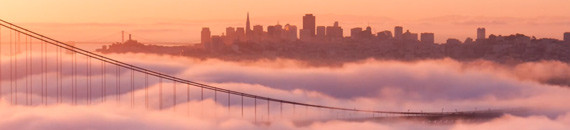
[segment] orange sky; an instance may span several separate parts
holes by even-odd
[[[335,21],[339,21],[347,36],[349,28],[371,25],[374,31],[392,30],[393,26],[401,25],[413,32],[434,32],[436,36],[436,42],[442,42],[449,38],[457,38],[462,40],[468,37],[474,37],[476,27],[486,27],[489,34],[503,34],[522,33],[539,37],[561,38],[563,32],[570,31],[570,14],[567,9],[570,5],[570,1],[566,0],[468,0],[363,0],[289,0],[285,1],[233,0],[200,1],[196,0],[169,0],[159,1],[117,0],[81,1],[73,0],[23,0],[13,1],[3,0],[0,5],[0,18],[20,24],[32,29],[65,41],[120,41],[120,31],[124,30],[145,41],[199,42],[199,32],[201,27],[211,27],[214,34],[221,34],[226,26],[244,26],[246,11],[251,13],[252,24],[260,24],[265,26],[279,22],[283,24],[290,23],[300,27],[302,14],[311,13],[317,15],[317,25],[331,25]]]

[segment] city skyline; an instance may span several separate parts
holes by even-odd
[[[279,22],[283,24],[302,25],[298,16],[306,13],[319,14],[317,25],[329,25],[335,21],[342,21],[341,26],[348,28],[371,26],[374,32],[386,30],[392,30],[393,26],[400,25],[418,32],[432,32],[436,34],[435,42],[444,42],[449,38],[464,39],[468,37],[475,38],[471,30],[478,27],[486,27],[489,34],[505,35],[519,33],[538,37],[562,39],[562,34],[570,25],[570,14],[565,13],[565,0],[552,0],[545,2],[525,0],[521,1],[457,1],[445,0],[436,2],[416,1],[411,0],[403,1],[328,1],[325,5],[323,1],[300,2],[292,2],[276,1],[272,2],[244,1],[224,1],[228,4],[216,4],[219,2],[195,1],[174,1],[158,3],[150,1],[142,2],[105,0],[88,2],[88,3],[65,0],[58,0],[50,2],[40,2],[28,3],[30,7],[40,7],[50,5],[56,9],[52,10],[31,10],[23,11],[17,8],[27,3],[22,1],[7,1],[0,6],[4,11],[0,12],[1,16],[36,30],[48,33],[55,37],[68,41],[91,41],[95,40],[114,41],[119,41],[120,37],[109,37],[112,33],[117,33],[123,30],[130,32],[136,37],[141,37],[155,41],[172,41],[182,43],[196,43],[200,42],[199,31],[203,26],[211,27],[214,34],[224,32],[226,26],[243,26],[243,13],[250,12],[256,24],[267,25],[273,25]],[[65,29],[74,33],[51,31],[55,28]],[[541,11],[530,11],[529,8],[541,8]],[[167,6],[172,10],[156,10]],[[295,7],[295,9],[284,11],[288,7]],[[18,16],[8,12],[20,12]],[[345,29],[344,34],[350,34],[349,30]],[[215,9],[203,8],[205,7],[218,7]],[[56,20],[47,16],[57,16]],[[143,14],[138,13],[143,10]],[[208,12],[207,14],[198,12]]]
[[[205,24],[195,24],[199,21],[190,21],[187,23],[183,22],[169,23],[141,23],[137,24],[119,23],[77,23],[73,24],[69,23],[22,23],[38,30],[46,31],[56,27],[74,31],[81,33],[90,34],[75,36],[73,34],[58,32],[54,32],[55,37],[62,37],[62,39],[70,39],[66,41],[87,42],[113,42],[120,41],[120,36],[109,36],[112,34],[117,34],[124,30],[128,31],[136,37],[141,37],[148,40],[140,40],[144,42],[165,41],[173,43],[200,43],[200,30]],[[436,34],[435,43],[444,43],[448,38],[464,39],[469,37],[475,39],[477,34],[472,30],[483,26],[469,26],[459,25],[462,27],[451,29],[453,34],[441,32],[442,28],[425,28],[428,26],[422,26],[415,24],[404,23],[399,26],[406,26],[408,30],[415,30],[415,32],[431,32]],[[537,31],[533,30],[519,31],[515,31],[520,29],[513,29],[508,26],[504,26],[500,24],[491,24],[487,29],[487,34],[503,35],[507,35],[519,33],[542,38],[548,38],[563,39],[564,28],[556,27],[550,27],[560,31]],[[390,25],[386,24],[379,25],[374,22],[370,22],[367,24],[362,21],[351,21],[339,23],[345,28],[363,27],[370,26],[373,32],[377,32],[389,30],[393,31],[393,27],[399,24]],[[243,26],[243,18],[239,19],[224,19],[220,21],[212,21],[215,26],[209,26],[213,34],[218,34],[225,33],[225,27],[234,27]],[[277,20],[267,20],[268,16],[255,21],[253,25],[273,25],[279,23],[283,25],[287,23],[297,25],[302,25],[301,19],[297,18],[296,22],[288,22]],[[323,14],[320,18],[329,20],[338,15]],[[329,21],[332,23],[323,23],[324,20],[317,20],[317,25],[330,25],[337,21]],[[87,31],[83,29],[101,26],[101,29],[95,29],[95,31]],[[350,36],[350,29],[344,29],[343,36]],[[156,28],[156,25],[167,24],[167,29]],[[464,16],[443,16],[447,19],[455,17],[466,17]],[[63,37],[63,35],[69,35],[69,37]],[[92,37],[101,38],[103,39],[95,39]],[[350,17],[360,17],[358,16],[347,16]],[[353,23],[363,23],[356,25]],[[102,40],[100,41],[92,41],[94,40]]]
[[[350,33],[348,36],[343,35],[343,28],[339,25],[339,21],[335,21],[333,26],[325,26],[316,24],[317,17],[313,14],[308,13],[302,16],[302,28],[297,31],[297,27],[294,25],[286,24],[284,29],[279,22],[275,25],[267,25],[267,29],[263,29],[263,25],[256,24],[256,30],[251,29],[249,12],[247,12],[246,19],[245,28],[237,26],[237,31],[232,27],[227,27],[225,33],[217,34],[212,34],[209,27],[202,27],[201,42],[199,42],[208,49],[221,47],[223,45],[230,45],[235,43],[233,42],[252,42],[256,43],[273,42],[292,42],[299,41],[307,43],[319,43],[342,42],[346,42],[347,39],[354,41],[381,41],[393,39],[397,40],[418,41],[421,43],[436,44],[454,43],[469,43],[483,41],[489,36],[495,37],[504,35],[487,34],[485,27],[478,27],[476,30],[476,37],[468,37],[463,40],[456,38],[448,38],[445,42],[435,43],[435,33],[431,32],[411,32],[409,28],[403,33],[404,27],[396,25],[392,31],[388,30],[374,32],[368,24],[364,30],[362,26],[349,29]],[[563,39],[556,39],[562,41],[569,41],[570,37],[570,32],[563,32]],[[533,36],[529,36],[535,39],[544,39]],[[551,38],[543,38],[546,39],[553,39]],[[520,33],[516,33],[518,36]]]
[[[263,130],[267,129],[302,130],[399,130],[403,129],[464,130],[512,129],[517,130],[570,130],[570,82],[570,0],[270,0],[142,0],[5,0],[0,3],[0,116],[0,130],[88,129],[183,130],[191,129],[208,130]]]

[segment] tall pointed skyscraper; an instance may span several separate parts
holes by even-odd
[[[246,34],[251,31],[250,22],[249,15],[249,11],[247,14],[246,28]]]
[[[253,39],[252,36],[253,38],[253,34],[251,29],[249,15],[249,11],[247,14],[246,27],[245,34],[247,39],[245,40],[250,41],[248,40]]]

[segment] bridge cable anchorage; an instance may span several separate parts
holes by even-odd
[[[93,58],[114,65],[118,67],[122,67],[153,76],[154,76],[181,83],[190,85],[204,89],[208,89],[236,95],[264,100],[268,100],[274,102],[282,102],[288,104],[297,105],[314,108],[321,108],[332,109],[342,111],[354,112],[363,113],[373,113],[396,114],[408,115],[415,114],[419,114],[416,112],[403,112],[381,111],[366,110],[356,109],[350,109],[341,107],[325,106],[298,102],[278,99],[235,91],[230,90],[216,87],[196,82],[183,79],[169,75],[153,71],[130,64],[123,62],[110,58],[85,50],[79,48],[62,42],[37,33],[0,19],[0,25],[4,27],[9,28],[11,32],[23,34],[39,40],[44,43],[48,44],[71,51],[75,55],[79,54]],[[11,76],[11,95],[14,95],[12,89],[17,89],[17,85],[15,86],[13,85],[18,83],[13,78],[18,75],[13,73],[17,70],[13,70]],[[11,58],[14,63],[15,65],[17,55],[11,52]],[[18,97],[16,96],[11,96],[11,104],[14,103],[18,100],[12,100]],[[77,100],[77,93],[73,92],[75,103]],[[77,71],[76,72],[77,66],[73,67],[75,71],[73,76],[76,77]],[[75,91],[78,84],[74,81],[73,86]],[[15,51],[16,47],[9,49]],[[432,115],[435,113],[430,113],[428,114]],[[117,79],[121,77],[118,75]],[[73,79],[77,81],[77,78]],[[119,98],[118,94],[117,96],[118,100]]]

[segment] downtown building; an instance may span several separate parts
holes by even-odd
[[[421,43],[430,44],[434,44],[434,39],[435,41],[434,37],[434,33],[421,33],[420,36],[421,38],[420,39]]]
[[[315,35],[316,25],[316,20],[315,16],[312,15],[314,14],[305,14],[307,15],[303,16],[303,27],[300,31],[300,39],[303,41],[309,41],[314,40],[316,33]]]
[[[338,21],[334,21],[336,22],[332,25],[334,26],[327,26],[326,29],[326,34],[327,40],[332,41],[338,41],[343,39],[343,30],[339,25]]]

